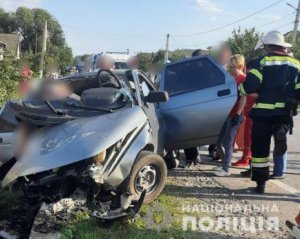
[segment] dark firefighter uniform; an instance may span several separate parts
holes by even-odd
[[[275,139],[275,149],[281,146],[280,154],[284,154],[287,148],[281,145],[286,145],[286,133],[290,130],[292,109],[296,107],[296,103],[299,98],[300,84],[299,72],[300,66],[299,61],[289,56],[281,54],[270,53],[257,60],[258,62],[257,67],[249,71],[245,81],[240,87],[241,94],[246,95],[257,93],[258,97],[254,106],[250,114],[253,120],[252,135],[252,143],[251,147],[252,153],[251,165],[252,171],[252,180],[257,182],[257,187],[261,186],[264,188],[265,183],[269,178],[269,158],[271,139],[273,134]]]

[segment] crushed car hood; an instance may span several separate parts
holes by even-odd
[[[15,164],[3,180],[2,185],[4,187],[19,177],[33,174],[56,168],[74,163],[84,159],[92,157],[98,154],[126,136],[130,132],[137,128],[140,128],[147,120],[146,116],[139,106],[122,110],[117,112],[95,117],[79,119],[55,126],[46,127],[39,130],[37,134],[29,143],[26,152]]]

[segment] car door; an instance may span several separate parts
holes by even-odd
[[[153,139],[153,143],[155,148],[155,152],[162,154],[164,147],[164,141],[165,125],[158,106],[158,103],[149,103],[144,101],[144,97],[148,95],[150,91],[157,91],[156,87],[154,85],[146,75],[141,72],[138,72],[138,80],[140,91],[140,96],[142,100],[142,108],[147,116],[149,122],[151,126],[151,132]]]
[[[180,149],[216,143],[218,135],[224,122],[237,99],[237,87],[234,79],[219,66],[209,57],[196,57],[180,61],[166,65],[162,71],[159,85],[161,90],[167,91],[170,97],[169,101],[160,104],[160,109],[164,117],[166,124],[166,143],[165,148],[168,150]]]

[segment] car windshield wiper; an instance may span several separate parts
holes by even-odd
[[[91,111],[100,111],[109,113],[113,113],[114,111],[112,109],[91,107],[85,106],[75,105],[71,103],[66,103],[63,105],[74,108],[83,109]]]
[[[45,104],[49,107],[51,111],[57,115],[66,115],[66,112],[64,111],[58,110],[49,102],[51,101],[45,101]]]

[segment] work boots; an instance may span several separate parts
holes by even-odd
[[[250,177],[252,172],[251,168],[250,170],[249,168],[248,170],[240,172],[241,175],[246,177]]]
[[[265,190],[266,181],[265,183],[265,181],[261,182],[257,182],[257,185],[255,189],[255,192],[260,194],[264,194]]]

